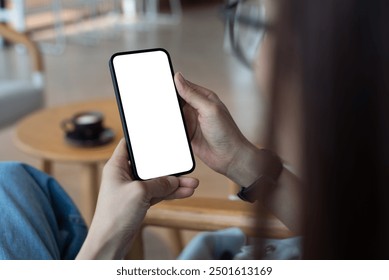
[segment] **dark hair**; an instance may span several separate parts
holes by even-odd
[[[385,0],[366,1],[362,0],[279,0],[280,4],[280,19],[276,26],[277,38],[273,109],[273,116],[277,115],[277,110],[284,94],[277,86],[281,79],[299,69],[301,80],[301,95],[303,114],[304,187],[303,248],[303,258],[312,259],[389,259],[389,46],[389,2]]]

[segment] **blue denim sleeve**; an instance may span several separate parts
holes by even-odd
[[[28,165],[12,162],[2,162],[0,168],[0,259],[22,259],[26,260],[39,259],[74,259],[86,238],[87,228],[85,223],[77,208],[70,198],[56,180],[44,173]]]

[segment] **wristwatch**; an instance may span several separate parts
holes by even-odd
[[[253,203],[259,199],[264,194],[275,187],[277,184],[278,179],[281,173],[283,168],[283,164],[280,158],[276,154],[269,150],[265,149],[260,149],[263,154],[264,161],[261,168],[262,170],[261,174],[250,186],[246,187],[242,186],[240,190],[237,194],[238,197],[244,201],[248,202]]]

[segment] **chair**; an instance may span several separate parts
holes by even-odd
[[[0,21],[9,24],[19,32],[25,32],[32,29],[39,29],[46,26],[51,26],[54,37],[54,43],[42,42],[39,45],[41,50],[44,52],[57,55],[62,54],[65,48],[64,20],[63,19],[61,0],[41,0],[37,1],[17,0],[13,0],[3,4],[0,8]],[[37,22],[39,22],[39,26],[31,28],[31,24],[35,26]]]
[[[159,4],[159,0],[149,0],[145,1],[145,8],[146,16],[156,19],[157,18],[159,13],[158,8]],[[170,15],[172,18],[176,18],[178,19],[181,17],[182,13],[181,1],[179,0],[169,0],[170,7],[171,11]]]
[[[144,17],[149,20],[155,21],[161,19],[162,16],[166,19],[175,20],[180,19],[182,15],[182,6],[180,0],[169,0],[170,9],[170,13],[166,14],[161,14],[159,10],[159,0],[142,0],[144,1],[136,0],[123,0],[123,13],[126,18],[132,18],[140,16]]]
[[[164,201],[150,208],[143,223],[143,227],[130,253],[127,257],[131,259],[144,259],[142,235],[142,230],[148,226],[153,226],[162,227],[170,229],[170,236],[173,240],[178,254],[183,249],[184,244],[181,238],[180,230],[205,231],[211,231],[223,229],[230,227],[238,227],[248,236],[261,236],[267,238],[281,239],[294,236],[294,233],[289,230],[282,222],[262,208],[252,204],[238,200],[233,200],[221,198],[192,197],[187,199],[168,201]],[[264,227],[259,228],[256,222],[255,212],[259,209],[264,213],[260,216],[265,217]]]
[[[20,118],[29,113],[42,107],[44,103],[44,89],[43,60],[39,51],[35,43],[32,42],[27,35],[19,32],[4,24],[0,24],[0,37],[4,38],[11,43],[24,45],[30,57],[31,64],[30,67],[32,71],[29,79],[23,80],[8,80],[0,82],[0,128],[11,124]]]

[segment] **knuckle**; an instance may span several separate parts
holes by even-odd
[[[161,177],[163,178],[158,178],[158,184],[165,189],[169,189],[170,187],[170,183],[166,177]]]
[[[221,104],[215,103],[211,103],[209,106],[209,112],[213,115],[219,115],[221,113],[222,109],[223,108],[219,105]]]

